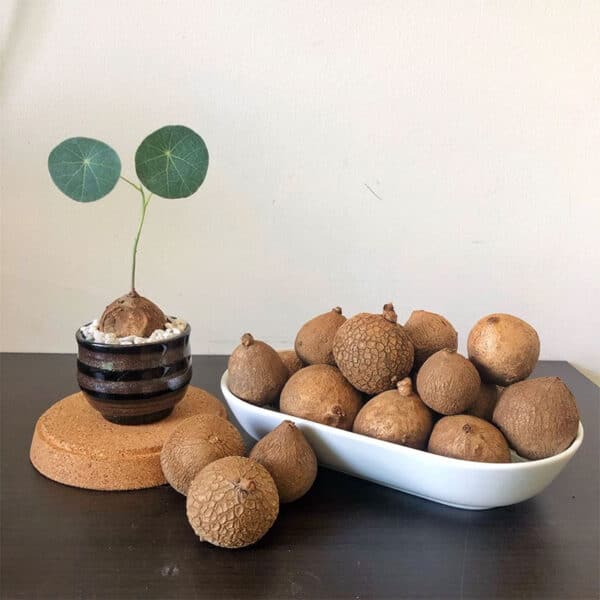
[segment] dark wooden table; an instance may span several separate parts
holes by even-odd
[[[565,362],[541,362],[535,374],[563,377],[577,398],[586,435],[582,448],[558,479],[542,495],[516,506],[474,513],[446,507],[321,468],[312,492],[296,503],[284,506],[275,525],[263,540],[249,549],[227,551],[198,542],[186,520],[184,498],[166,486],[137,492],[102,493],[70,488],[45,479],[29,464],[28,450],[36,418],[56,400],[76,390],[74,357],[63,355],[4,354],[1,360],[2,441],[2,508],[1,583],[2,598],[166,599],[273,598],[319,599],[416,598],[548,598],[588,600],[599,597],[599,389]],[[194,357],[194,383],[218,395],[218,381],[226,362],[225,357]]]

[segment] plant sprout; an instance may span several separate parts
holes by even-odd
[[[133,246],[131,276],[131,294],[135,294],[136,260],[139,242],[150,200],[153,195],[165,198],[185,198],[196,192],[204,180],[208,169],[209,155],[203,139],[192,130],[184,126],[164,126],[145,138],[137,149],[135,156],[135,166],[139,184],[121,175],[121,162],[116,152],[104,142],[84,137],[69,138],[54,148],[48,157],[48,167],[52,180],[63,193],[73,200],[86,203],[98,200],[112,191],[120,179],[134,188],[141,196],[141,215]]]

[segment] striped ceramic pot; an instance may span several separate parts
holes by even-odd
[[[85,340],[79,329],[76,334],[78,349],[77,373],[79,387],[92,406],[101,413],[103,417],[114,423],[128,425],[146,424],[160,420],[169,415],[176,403],[183,398],[192,375],[192,359],[189,339],[192,328],[188,325],[179,336],[156,342],[134,345],[120,345],[100,343]]]

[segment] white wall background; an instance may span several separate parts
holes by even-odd
[[[137,288],[168,311],[192,321],[195,353],[229,353],[246,329],[279,347],[289,346],[301,322],[340,303],[346,314],[376,310],[392,299],[402,320],[416,307],[446,314],[465,340],[471,324],[493,310],[514,313],[533,323],[542,337],[542,358],[567,360],[600,377],[600,197],[600,2],[555,2],[290,1],[24,0],[3,5],[2,132],[2,348],[8,351],[75,352],[73,332],[83,322],[100,314],[105,304],[128,290],[130,247],[138,216],[138,195],[123,183],[97,204],[83,205],[70,201],[52,186],[45,163],[51,147],[68,136],[83,135],[105,140],[121,154],[125,175],[135,176],[133,154],[144,135],[165,124],[186,123],[205,138],[212,158],[206,183],[188,200],[152,200],[142,243]]]

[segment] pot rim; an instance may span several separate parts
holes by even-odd
[[[89,321],[78,328],[75,333],[77,343],[88,348],[96,348],[105,350],[111,348],[116,351],[123,352],[129,351],[133,349],[148,348],[152,348],[159,345],[169,344],[190,335],[191,331],[191,327],[189,323],[186,324],[186,328],[179,334],[166,339],[150,342],[126,344],[114,344],[92,341],[85,339],[81,331],[81,328],[89,325],[93,322]],[[173,319],[177,317],[169,316]]]

